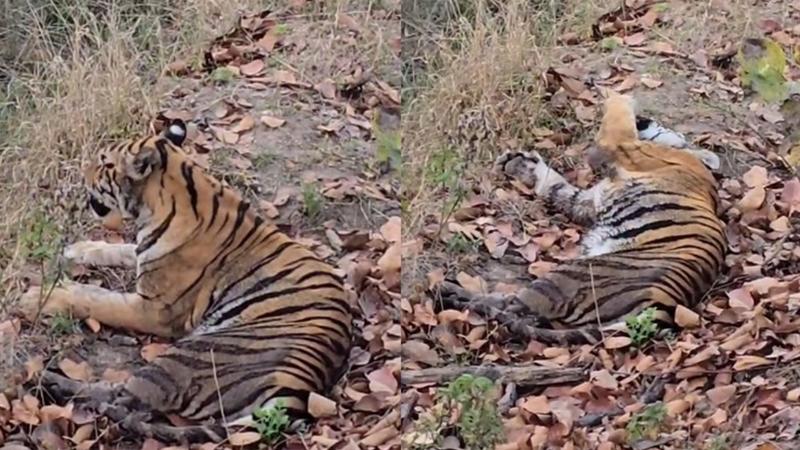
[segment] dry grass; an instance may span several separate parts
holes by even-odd
[[[86,156],[111,139],[143,131],[156,110],[167,86],[161,69],[174,58],[197,54],[208,41],[231,26],[240,11],[256,11],[265,3],[252,0],[181,0],[145,4],[135,1],[78,0],[9,0],[1,23],[0,46],[5,50],[0,55],[0,123],[0,226],[0,307],[4,308],[20,291],[19,271],[33,262],[51,260],[60,242],[73,237],[82,226],[83,208],[79,166]]]
[[[404,232],[409,237],[415,235],[425,224],[450,210],[464,193],[460,182],[475,169],[483,171],[501,149],[524,146],[531,142],[531,128],[552,120],[542,107],[540,75],[550,62],[559,32],[565,26],[589,29],[587,20],[594,5],[590,2],[568,2],[513,0],[502,2],[487,0],[472,2],[450,0],[433,3],[423,0],[410,1],[403,15],[410,36],[404,45],[404,84],[403,127],[404,173],[407,199]],[[485,136],[476,143],[475,136]]]

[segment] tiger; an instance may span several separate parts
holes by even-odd
[[[495,293],[476,295],[449,280],[440,285],[439,292],[445,306],[468,308],[506,324],[512,333],[552,344],[592,344],[600,342],[608,331],[619,330],[625,318],[653,306],[658,321],[670,323],[678,305],[693,309],[721,273],[727,246],[724,226],[718,217],[719,199],[715,177],[707,167],[719,167],[719,158],[711,152],[681,144],[682,135],[670,132],[651,119],[636,115],[633,96],[611,93],[604,102],[604,112],[594,145],[586,153],[591,168],[605,168],[607,176],[588,189],[579,189],[550,167],[538,153],[515,150],[506,152],[495,160],[494,171],[516,180],[574,222],[586,226],[578,257],[556,265],[554,269],[512,294]]]
[[[220,441],[226,437],[225,424],[245,423],[256,409],[279,405],[300,421],[308,419],[307,406],[309,394],[327,392],[342,374],[351,345],[352,306],[341,275],[312,251],[292,239],[266,220],[234,189],[220,182],[193,161],[184,144],[188,128],[182,120],[174,120],[161,132],[116,143],[99,151],[84,168],[89,209],[110,229],[132,222],[136,231],[135,243],[78,242],[64,248],[64,258],[81,264],[123,267],[136,270],[135,292],[118,292],[91,285],[70,283],[48,290],[32,286],[20,299],[21,310],[29,319],[39,314],[68,313],[77,319],[92,318],[110,327],[176,339],[165,352],[135,371],[123,386],[113,388],[115,405],[136,405],[133,410],[174,415],[202,424],[176,428],[129,419],[121,425],[133,433],[186,442]],[[62,376],[48,372],[45,381],[66,390],[81,390]]]

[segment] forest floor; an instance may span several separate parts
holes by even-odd
[[[190,123],[188,141],[197,162],[246,195],[270,220],[340,269],[353,292],[356,330],[348,373],[322,403],[322,417],[304,432],[288,433],[269,444],[277,448],[318,449],[399,448],[399,318],[393,306],[399,298],[400,240],[399,183],[396,176],[400,154],[400,51],[399,2],[384,2],[378,7],[369,2],[345,2],[332,13],[300,3],[276,12],[248,10],[231,30],[198,53],[175,59],[166,67],[169,86],[151,126],[159,129],[167,119],[180,118]],[[70,405],[54,405],[36,385],[37,374],[44,368],[59,369],[72,379],[123,382],[134,368],[160,354],[168,342],[149,336],[133,335],[100,326],[96,321],[78,322],[66,316],[32,325],[14,318],[0,323],[0,331],[7,357],[0,397],[0,442],[8,448],[35,448],[178,449],[151,439],[129,440],[120,437],[106,418],[96,417]],[[123,290],[131,289],[132,274],[74,266],[65,268],[62,276]],[[229,441],[200,448],[261,448],[267,444],[256,431],[230,429]],[[114,234],[87,220],[88,225],[73,232],[75,239],[130,240],[130,233]]]
[[[800,78],[800,2],[658,2],[629,1],[579,8],[569,1],[549,41],[533,34],[519,1],[493,12],[497,19],[483,19],[448,57],[433,81],[410,93],[412,111],[422,112],[449,95],[450,124],[427,127],[404,122],[404,147],[418,155],[405,160],[423,188],[408,192],[414,207],[404,225],[403,342],[404,443],[410,448],[478,448],[498,441],[497,449],[796,449],[800,411],[800,336],[796,314],[800,304],[800,261],[798,151],[799,100],[785,92],[769,103],[745,84],[737,54],[742,48],[746,61],[758,61],[765,53],[757,41],[744,42],[744,38],[771,39],[782,50],[788,89]],[[600,117],[603,88],[634,95],[641,113],[687,135],[693,145],[717,152],[722,162],[718,177],[729,246],[724,273],[695,312],[684,311],[675,320],[683,326],[669,334],[635,342],[624,332],[606,336],[601,344],[565,347],[515,340],[502,326],[469,312],[442,309],[428,291],[446,277],[457,279],[468,291],[512,293],[562,261],[576,256],[583,229],[557,214],[518,187],[488,173],[492,158],[508,147],[536,149],[577,186],[586,187],[594,179],[581,154],[591,144]],[[460,373],[482,374],[499,380],[491,390],[472,381],[456,386],[450,383]],[[480,396],[490,396],[499,406],[501,423],[495,422],[489,409],[477,417],[464,413],[483,404]],[[526,366],[526,375],[512,376],[486,370],[489,364]],[[502,428],[501,438],[494,442],[492,430]],[[532,376],[542,370],[549,378]]]

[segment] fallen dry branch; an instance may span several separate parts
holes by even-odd
[[[581,368],[547,368],[536,365],[502,366],[489,365],[479,366],[449,366],[416,370],[404,370],[401,375],[401,384],[407,385],[431,383],[442,384],[453,380],[464,374],[486,377],[494,381],[498,380],[504,383],[514,383],[519,386],[543,386],[584,381],[587,377],[587,372]]]

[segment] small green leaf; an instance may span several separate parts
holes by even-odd
[[[769,103],[784,101],[788,96],[788,88],[784,74],[786,67],[786,56],[779,44],[770,39],[746,39],[739,51],[738,58],[740,65],[740,74],[742,85],[750,88],[765,101]]]

